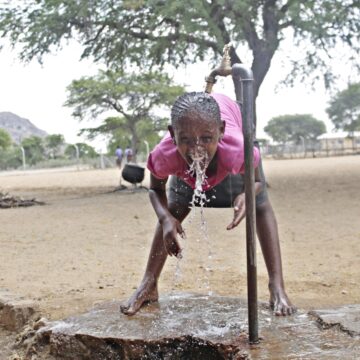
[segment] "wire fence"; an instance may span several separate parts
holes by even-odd
[[[310,144],[293,144],[271,145],[266,144],[261,146],[261,153],[264,158],[283,159],[309,158],[352,155],[360,154],[360,142],[358,141],[352,143],[339,141],[330,143],[328,142],[318,141]]]
[[[58,168],[62,168],[89,169],[104,169],[113,168],[117,166],[115,157],[107,154],[99,154],[98,157],[91,158],[87,157],[75,158],[59,158],[43,160],[31,165],[26,162],[20,163],[22,162],[17,161],[15,166],[12,162],[3,161],[2,162],[0,158],[0,171],[27,170],[47,169]],[[142,163],[146,162],[147,155],[145,153],[141,153],[137,155],[136,160],[137,163]]]
[[[360,138],[355,141],[332,141],[330,142],[318,141],[310,143],[296,144],[284,144],[278,145],[262,144],[260,145],[262,157],[276,159],[293,159],[336,156],[355,155],[360,154]],[[108,154],[99,154],[99,157],[89,158],[63,158],[43,160],[32,165],[25,164],[14,166],[5,162],[0,161],[0,171],[23,170],[29,170],[59,168],[67,168],[71,167],[77,169],[106,169],[116,167],[116,157]],[[136,163],[142,164],[146,163],[147,153],[141,153],[136,155]]]

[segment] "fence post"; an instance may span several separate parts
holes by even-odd
[[[105,169],[104,158],[103,154],[104,153],[100,152],[100,167],[101,169]]]
[[[25,151],[24,147],[20,146],[20,147],[22,154],[22,158],[23,170],[26,170],[26,160]]]
[[[79,148],[77,145],[78,144],[73,144],[74,147],[76,151],[77,168],[78,171],[79,169],[79,159],[80,155]]]

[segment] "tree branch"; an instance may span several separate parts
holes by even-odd
[[[268,47],[273,48],[277,48],[278,44],[278,26],[279,20],[278,15],[276,12],[276,0],[267,0],[264,4],[262,15],[264,27],[264,39]]]
[[[222,9],[221,5],[218,4],[216,0],[212,0],[210,4],[210,11],[209,15],[210,17],[213,21],[220,31],[223,43],[222,45],[228,44],[231,41],[229,33],[226,28],[224,21],[225,15]],[[208,2],[204,1],[204,7],[208,6]]]
[[[289,20],[289,21],[283,23],[279,23],[278,27],[279,29],[280,30],[290,27],[294,25],[294,21],[293,20]]]
[[[307,0],[288,0],[287,3],[286,3],[278,10],[282,13],[285,14],[289,11],[287,10],[293,5],[291,4],[298,3],[306,3]]]
[[[104,23],[96,33],[94,37],[89,39],[88,40],[84,42],[85,47],[86,46],[91,43],[96,42],[96,39],[97,41],[100,35],[106,27],[107,25],[105,24]]]
[[[155,36],[151,34],[143,32],[137,32],[129,30],[124,29],[123,32],[134,37],[138,39],[145,40],[159,41],[160,42],[164,40],[171,41],[184,40],[187,42],[199,45],[205,45],[213,49],[214,52],[218,52],[218,46],[216,42],[209,40],[198,38],[190,34],[180,33],[175,33],[169,34],[165,36]]]
[[[125,112],[125,111],[121,105],[116,101],[111,100],[113,99],[108,98],[104,98],[103,101],[104,103],[109,105],[115,110],[124,116],[127,120],[132,119],[132,116]]]

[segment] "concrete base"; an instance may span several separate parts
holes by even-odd
[[[349,305],[334,309],[316,310],[309,313],[317,318],[317,322],[321,325],[323,329],[328,329],[334,327],[352,336],[356,337],[360,337],[360,305]],[[360,353],[359,356],[360,359]]]
[[[186,294],[162,297],[159,302],[147,306],[134,316],[128,317],[119,312],[120,302],[106,303],[84,314],[61,321],[54,322],[38,331],[37,342],[48,345],[50,353],[57,358],[74,359],[178,359],[201,359],[207,360],[218,359],[356,359],[360,351],[360,339],[356,330],[350,337],[349,332],[342,332],[340,326],[325,330],[318,324],[319,317],[315,311],[310,315],[301,312],[289,317],[276,317],[264,306],[259,306],[259,331],[262,341],[257,345],[249,345],[247,341],[247,306],[245,301],[235,298]],[[351,308],[353,322],[359,324],[360,318],[360,306],[356,305]],[[334,314],[341,310],[331,309]]]

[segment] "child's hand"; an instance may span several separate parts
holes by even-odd
[[[185,237],[185,233],[182,227],[180,222],[176,219],[172,217],[168,217],[162,224],[164,245],[168,255],[172,256],[181,257],[181,248],[177,238],[178,233],[183,238]]]
[[[230,230],[237,226],[245,216],[245,193],[242,193],[235,198],[234,205],[234,216],[232,222],[227,226],[227,230]]]

